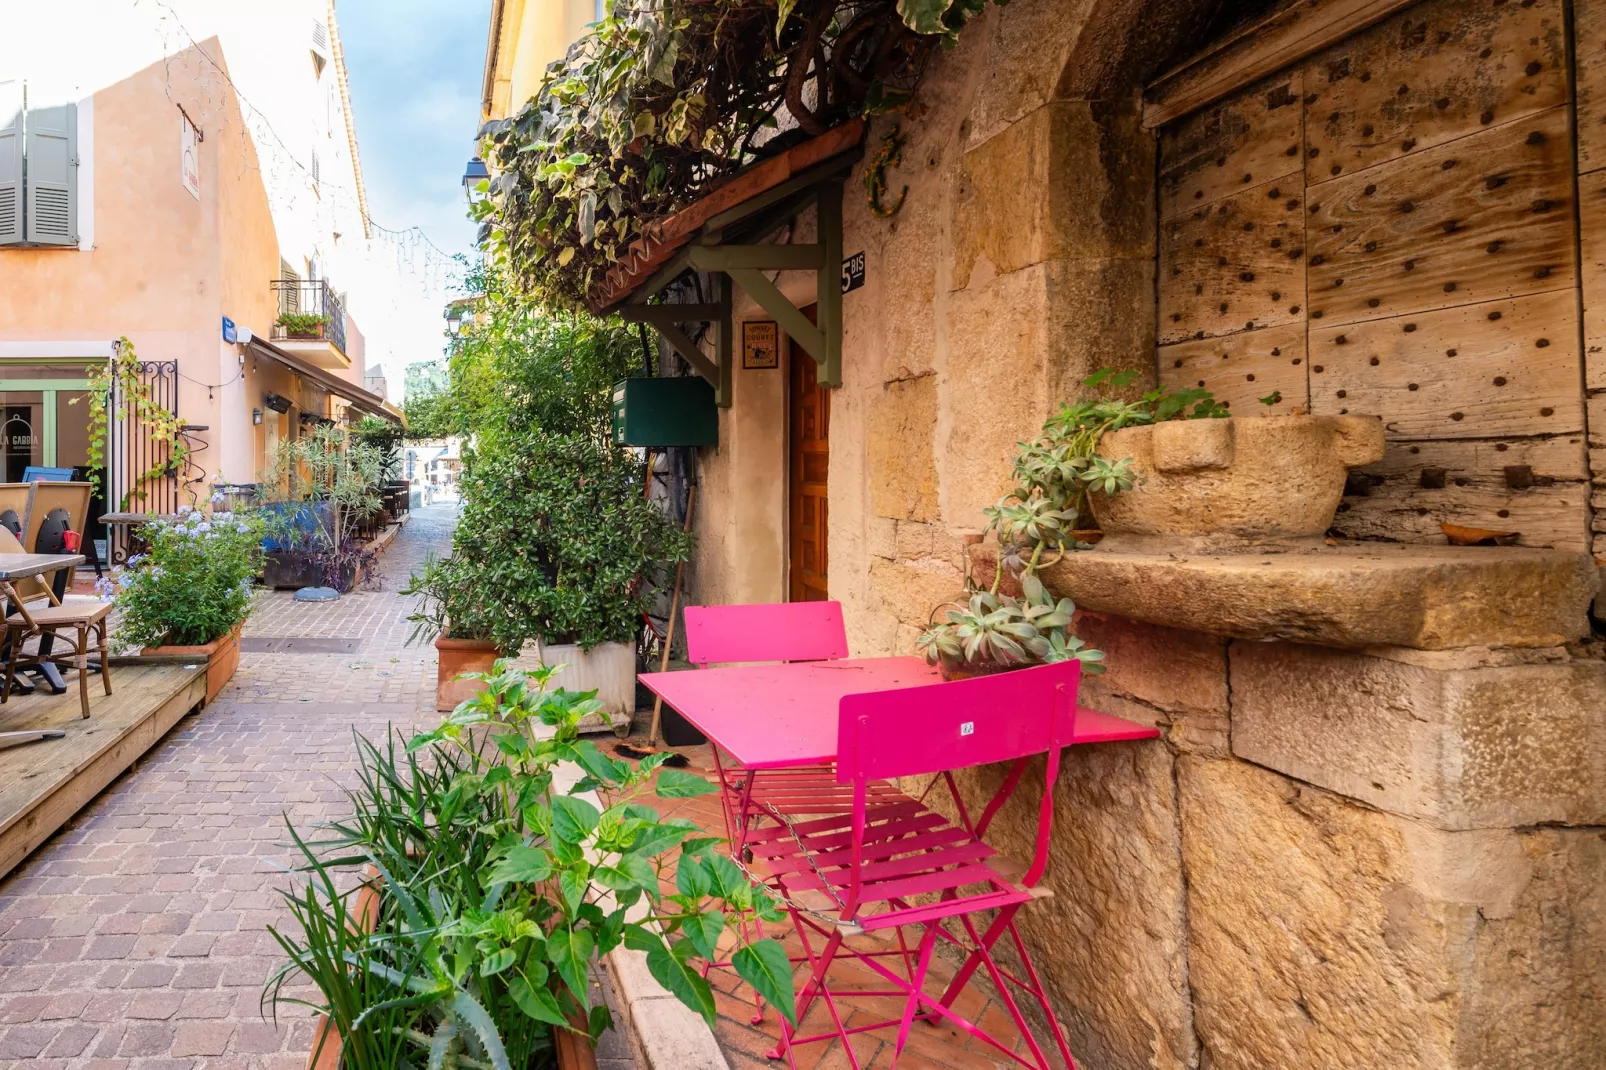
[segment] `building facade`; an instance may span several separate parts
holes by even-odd
[[[0,160],[13,181],[0,190],[0,388],[8,411],[26,412],[34,434],[7,440],[7,477],[25,462],[63,469],[87,465],[88,406],[79,403],[90,367],[108,362],[119,337],[134,344],[150,395],[187,424],[185,469],[139,489],[131,485],[162,445],[143,441],[137,419],[115,423],[107,453],[114,500],[139,490],[147,506],[170,508],[214,474],[233,484],[255,483],[279,444],[313,422],[362,411],[384,413],[383,401],[363,388],[365,342],[340,281],[342,269],[363,246],[368,223],[333,5],[306,0],[265,13],[197,0],[168,9],[168,14],[91,2],[81,5],[85,40],[70,62],[8,49],[1,71]]]

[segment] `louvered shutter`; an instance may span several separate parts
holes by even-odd
[[[23,240],[23,184],[22,155],[23,111],[21,82],[0,82],[0,245],[16,244]]]
[[[28,242],[41,245],[77,245],[77,187],[76,104],[45,108],[29,108],[26,119],[26,237]]]

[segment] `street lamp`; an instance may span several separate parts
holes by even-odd
[[[455,304],[449,305],[445,313],[445,317],[449,332],[454,336],[459,334],[463,316],[462,306]]]
[[[489,179],[490,173],[482,158],[476,156],[469,161],[462,179],[462,184],[468,199],[472,204],[477,186],[481,181]]]

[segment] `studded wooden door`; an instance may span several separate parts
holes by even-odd
[[[1442,523],[1519,532],[1521,543],[1583,551],[1590,541],[1579,292],[1578,224],[1566,15],[1563,0],[1429,0],[1161,130],[1159,350],[1162,383],[1208,386],[1237,413],[1379,413],[1390,443],[1384,461],[1352,476],[1335,528],[1348,536],[1443,542]]]
[[[828,600],[828,482],[830,391],[818,385],[816,360],[793,341],[789,361],[789,600],[794,601]],[[802,310],[813,321],[814,305]]]

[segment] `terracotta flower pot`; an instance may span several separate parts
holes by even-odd
[[[189,658],[203,659],[207,662],[205,704],[210,704],[237,669],[239,661],[239,642],[242,625],[236,625],[228,634],[210,643],[198,646],[170,645],[142,648],[142,655],[150,657]]]
[[[437,687],[437,711],[449,711],[481,690],[480,682],[472,679],[457,679],[461,673],[491,672],[500,653],[495,643],[489,640],[453,639],[442,636],[434,644],[438,652]]]
[[[1110,432],[1102,437],[1097,452],[1107,459],[1131,458],[1135,487],[1112,495],[1090,494],[1092,509],[1105,535],[1097,550],[1229,552],[1270,544],[1318,541],[1331,525],[1342,496],[1348,469],[1380,461],[1384,450],[1384,430],[1378,416],[1285,416],[1171,421]]]

